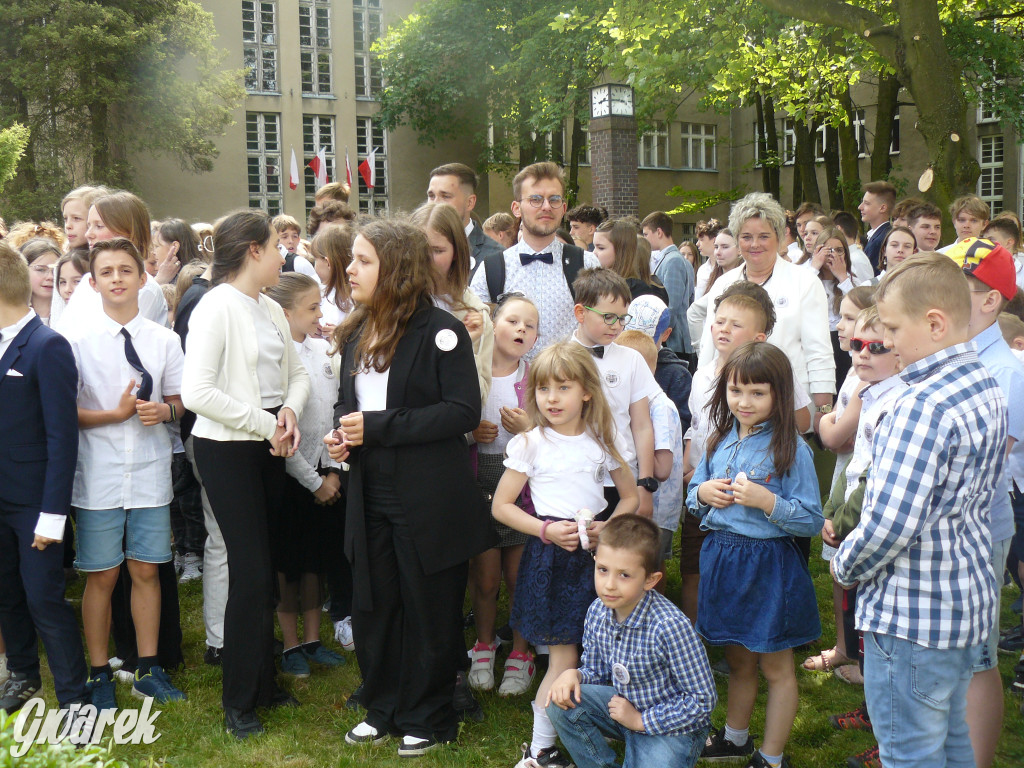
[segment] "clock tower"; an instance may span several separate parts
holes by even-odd
[[[591,87],[589,134],[592,181],[592,204],[606,208],[612,218],[639,214],[638,187],[638,143],[633,90],[628,84],[604,83]]]

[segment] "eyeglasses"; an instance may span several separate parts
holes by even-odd
[[[840,248],[824,248],[824,254],[834,256],[839,255],[845,255],[844,249]]]
[[[860,352],[866,347],[871,355],[879,355],[889,353],[893,350],[886,347],[883,342],[877,341],[868,341],[856,338],[850,338],[850,346],[853,351]]]
[[[43,275],[53,272],[53,265],[43,266],[45,265],[30,265],[30,270],[38,274]]]
[[[633,316],[629,314],[618,315],[614,313],[603,313],[598,310],[592,308],[584,305],[584,308],[602,316],[604,323],[609,326],[614,326],[617,322],[621,322],[624,326],[629,323]]]
[[[505,302],[510,299],[517,298],[526,298],[526,294],[521,291],[510,291],[498,295],[496,302],[497,306]]]
[[[533,208],[537,209],[541,208],[546,200],[551,208],[557,208],[562,206],[564,202],[564,197],[557,195],[553,195],[546,198],[541,195],[531,195],[522,199],[526,202]]]

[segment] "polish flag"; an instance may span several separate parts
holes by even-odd
[[[322,187],[328,183],[325,149],[321,147],[316,156],[312,159],[308,165],[313,170],[316,180],[317,189]]]
[[[290,166],[289,187],[290,189],[295,190],[299,184],[299,171],[296,157],[293,146],[291,152]]]
[[[358,166],[358,170],[367,187],[372,190],[375,185],[375,165],[374,160],[376,149],[373,149],[367,158]]]
[[[347,146],[346,145],[345,156],[346,179],[346,183],[351,190],[352,184],[352,176]]]

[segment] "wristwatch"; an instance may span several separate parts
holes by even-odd
[[[637,480],[637,486],[643,488],[652,494],[657,491],[659,487],[659,481],[653,477],[647,477],[645,478],[641,478]]]
[[[831,413],[833,410],[833,404],[824,404],[816,407],[816,412],[823,415]]]

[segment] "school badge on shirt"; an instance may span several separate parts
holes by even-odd
[[[438,332],[435,337],[435,344],[440,350],[445,352],[453,350],[457,346],[458,338],[454,331],[449,329],[445,329]]]
[[[628,670],[622,663],[616,662],[612,667],[612,675],[614,680],[619,684],[624,686],[628,684],[630,680],[630,676]]]

